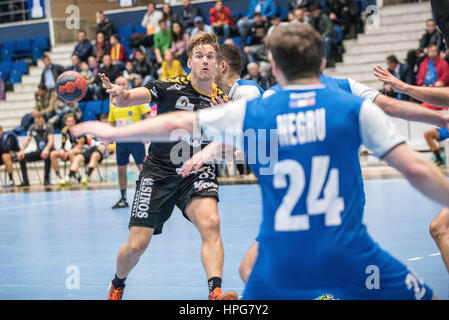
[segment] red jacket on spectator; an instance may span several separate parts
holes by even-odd
[[[113,62],[114,62],[118,61],[125,62],[127,61],[126,56],[126,51],[124,47],[124,46],[119,43],[114,46],[111,46],[109,52],[110,55]]]
[[[444,82],[444,86],[449,86],[449,66],[447,62],[439,57],[437,57],[434,61],[434,65],[436,69],[437,75],[437,81],[439,81]],[[428,64],[430,60],[429,58],[426,58],[420,65],[417,76],[417,79],[416,84],[421,87],[424,83],[425,78],[428,70]]]
[[[211,8],[209,12],[209,21],[211,26],[215,23],[221,21],[230,26],[234,26],[234,22],[231,16],[230,9],[227,7],[223,6],[221,10],[219,11],[214,7]]]

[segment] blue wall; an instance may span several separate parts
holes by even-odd
[[[29,24],[23,25],[18,25],[6,27],[0,27],[0,42],[11,40],[17,40],[27,38],[41,37],[45,37],[50,38],[49,30],[49,26],[48,22],[40,22],[38,23]]]

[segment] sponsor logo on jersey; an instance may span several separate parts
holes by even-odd
[[[136,194],[135,199],[132,210],[132,217],[143,218],[148,218],[148,213],[150,206],[150,201],[152,193],[152,187],[154,183],[154,180],[150,178],[143,178],[140,183],[140,187]]]
[[[193,111],[194,109],[194,105],[189,101],[188,97],[184,96],[181,96],[176,102],[175,107],[186,111]]]
[[[149,90],[152,96],[156,98],[158,97],[157,91],[153,88],[150,88]]]
[[[211,189],[214,189],[210,191],[217,191],[218,190],[218,186],[216,183],[212,182],[207,182],[203,180],[198,181],[194,182],[194,187],[196,191],[201,191]]]
[[[289,107],[292,108],[301,108],[315,105],[316,103],[316,93],[314,92],[308,92],[306,93],[292,93],[290,94],[290,98]]]
[[[183,89],[187,87],[186,86],[178,84],[175,84],[167,88],[167,91],[178,90],[178,91]]]
[[[208,97],[206,97],[201,95],[200,94],[199,99],[202,100],[206,101],[210,103],[211,101],[212,100]]]

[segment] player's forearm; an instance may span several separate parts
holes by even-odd
[[[406,85],[402,92],[418,100],[425,102],[442,107],[449,107],[449,88],[441,87],[443,88],[427,87],[416,86],[410,85]]]
[[[181,111],[177,112],[172,112],[152,118],[146,119],[129,126],[115,128],[114,136],[111,136],[109,140],[114,140],[118,142],[139,142],[149,140],[155,142],[168,142],[181,140],[183,138],[189,138],[194,129],[194,126],[196,126],[197,114],[193,112],[188,112]]]
[[[443,128],[447,126],[444,116],[440,113],[421,106],[415,103],[395,99],[388,97],[384,95],[378,95],[375,101],[376,105],[380,106],[384,111],[387,114],[393,117],[399,118],[410,121],[416,121],[423,122],[438,126]]]
[[[141,87],[129,90],[125,90],[122,95],[117,96],[113,98],[113,103],[115,106],[120,108],[132,106],[148,103],[150,99],[150,97],[147,89]]]

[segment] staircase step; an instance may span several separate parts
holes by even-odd
[[[345,54],[352,55],[370,54],[377,53],[385,53],[386,56],[396,51],[405,50],[411,50],[417,48],[417,41],[403,41],[401,42],[389,43],[388,45],[382,44],[366,44],[362,45],[352,44],[345,45]]]
[[[6,100],[9,101],[28,100],[32,100],[34,101],[35,96],[34,92],[21,93],[11,92],[6,92]]]
[[[61,59],[57,59],[53,60],[52,61],[53,64],[57,64],[63,66],[63,67],[67,67],[71,65],[71,58],[70,60],[71,54],[68,54],[65,58]],[[41,68],[44,68],[44,65],[42,61],[40,60],[39,60],[37,65]]]
[[[419,40],[424,32],[424,28],[421,33],[415,32],[417,31],[411,32],[407,32],[396,34],[359,34],[357,40],[348,40],[344,42],[346,46],[347,41],[349,44],[356,43],[360,45],[365,44],[387,44],[396,42],[401,41],[413,41],[411,40],[417,41],[415,45],[417,48],[419,44]]]
[[[50,58],[53,63],[56,63],[53,61],[61,60],[70,59],[72,52],[56,52],[58,53],[51,52],[47,53],[47,54]]]
[[[32,67],[30,68],[29,69],[29,75],[34,76],[41,76],[42,73],[44,69],[42,68],[36,67]]]
[[[54,53],[58,53],[62,52],[71,54],[73,52],[76,45],[76,43],[69,43],[71,44],[58,45],[53,47],[51,52]]]
[[[401,24],[389,26],[382,26],[381,24],[380,28],[376,29],[367,29],[365,32],[366,35],[372,35],[377,34],[375,35],[384,34],[392,35],[394,34],[408,32],[417,32],[420,34],[424,33],[423,32],[423,24],[421,23],[409,23],[405,24]]]
[[[34,108],[35,104],[35,100],[33,95],[33,99],[22,100],[10,101],[0,101],[0,112],[4,111],[5,110],[14,110],[18,111],[24,109],[30,109]]]
[[[373,72],[373,67],[377,66],[379,64],[373,63],[359,64],[349,65],[342,63],[337,63],[335,67],[336,68],[331,68],[327,71],[333,74],[343,74],[348,73],[346,74],[358,73],[369,72]],[[381,65],[385,65],[385,60],[384,60]]]
[[[359,54],[345,54],[343,57],[344,63],[345,65],[358,64],[384,64],[385,62],[385,58],[386,58],[388,54],[394,53],[399,60],[405,59],[405,58],[407,54],[408,50],[398,50],[398,51],[386,53],[377,53],[361,55]]]
[[[22,78],[22,84],[35,84],[36,86],[40,83],[41,77],[42,76],[37,75],[33,76],[29,75],[24,75]]]
[[[381,17],[396,16],[412,14],[421,12],[426,11],[430,12],[431,8],[429,0],[424,2],[418,3],[412,3],[392,5],[386,6],[380,9],[380,13]]]
[[[13,85],[14,91],[14,92],[19,93],[35,92],[37,88],[37,85],[33,83],[18,83]]]
[[[414,23],[422,25],[420,26],[425,26],[425,21],[430,18],[432,18],[432,14],[429,8],[429,11],[416,13],[399,15],[391,16],[385,16],[381,14],[379,22],[380,23],[380,27],[385,26],[389,26],[407,23]]]

